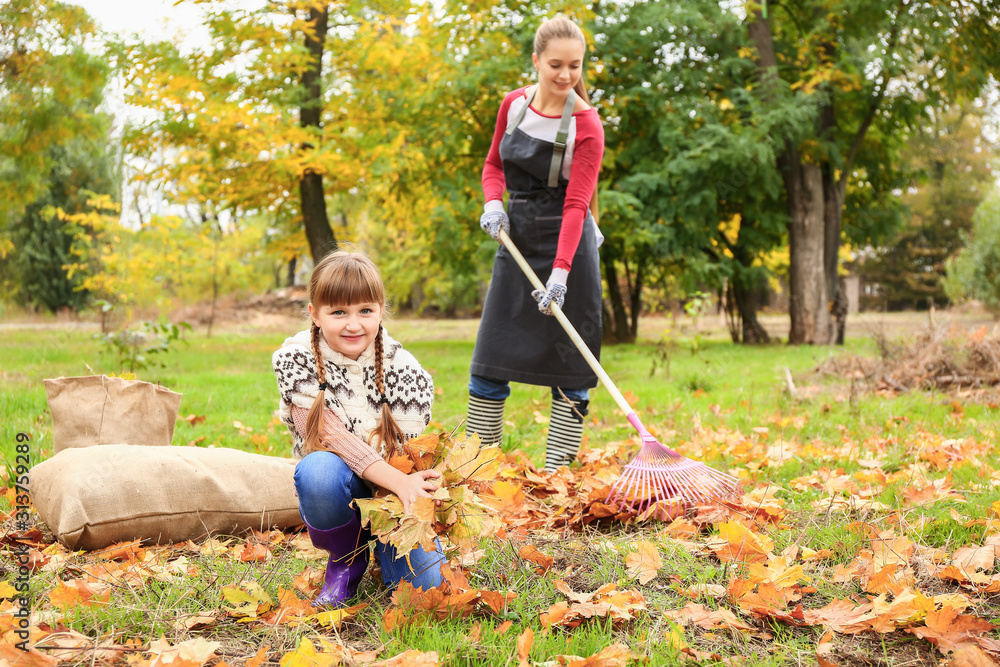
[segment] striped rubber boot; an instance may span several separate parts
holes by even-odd
[[[562,398],[553,398],[547,442],[545,470],[553,473],[560,466],[568,465],[575,460],[582,439],[583,417],[587,415],[589,401],[575,401],[571,404]]]
[[[481,398],[470,395],[466,425],[466,434],[477,433],[483,446],[499,445],[502,439],[503,431],[504,407],[505,401]]]

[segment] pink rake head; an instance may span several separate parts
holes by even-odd
[[[606,503],[620,511],[632,511],[641,514],[655,504],[654,515],[664,521],[677,515],[669,510],[678,506],[686,508],[692,505],[713,502],[727,498],[738,498],[742,487],[736,478],[713,469],[703,463],[691,460],[658,442],[643,426],[635,413],[631,412],[627,417],[641,437],[642,447],[637,456],[625,466],[622,475],[609,492]]]

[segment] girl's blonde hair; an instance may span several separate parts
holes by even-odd
[[[534,40],[534,52],[539,57],[543,54],[550,41],[557,39],[571,39],[579,41],[584,47],[584,53],[586,53],[586,40],[580,28],[572,21],[561,13],[545,21],[537,29]],[[589,96],[584,81],[582,63],[581,65],[581,77],[573,88],[577,95],[589,104]]]
[[[337,251],[324,256],[313,270],[309,285],[309,297],[314,309],[336,305],[352,305],[360,303],[378,303],[386,313],[386,299],[384,283],[375,264],[362,253]],[[375,384],[380,396],[381,406],[381,417],[379,423],[369,436],[369,445],[377,435],[386,446],[386,456],[391,455],[406,440],[402,430],[392,415],[386,393],[384,378],[384,359],[383,328],[380,324],[375,341]],[[323,411],[325,403],[325,390],[321,389],[309,411],[307,419],[304,451],[333,450],[324,443],[323,422]],[[313,322],[311,329],[311,343],[317,367],[318,381],[322,389],[326,383],[326,370],[323,360],[320,342],[322,335],[321,329]]]

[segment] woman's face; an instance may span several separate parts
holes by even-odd
[[[549,94],[563,99],[581,78],[585,51],[585,46],[583,42],[570,38],[551,39],[541,54],[533,54],[532,58],[538,73],[539,86]]]

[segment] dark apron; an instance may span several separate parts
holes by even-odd
[[[577,389],[596,387],[597,378],[555,317],[542,314],[531,294],[532,285],[506,249],[500,244],[496,254],[471,366],[471,374],[495,380]],[[523,116],[519,115],[501,140],[499,149],[509,196],[507,210],[511,225],[510,238],[542,281],[547,282],[555,258],[568,182],[561,177],[561,154],[553,143],[531,137],[515,126]],[[596,357],[600,356],[602,319],[601,280],[594,222],[588,214],[567,281],[567,291],[563,311]],[[572,112],[572,105],[568,102],[563,117]],[[554,187],[549,187],[551,171]]]

